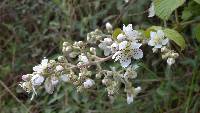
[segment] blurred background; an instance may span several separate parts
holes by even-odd
[[[33,101],[30,101],[31,95],[23,91],[18,85],[21,80],[21,75],[28,73],[32,73],[32,67],[40,62],[43,57],[54,59],[61,54],[62,41],[86,40],[87,33],[98,28],[106,32],[105,23],[109,22],[115,27],[122,27],[122,25],[132,23],[137,28],[146,28],[152,25],[163,25],[163,21],[157,18],[148,18],[148,9],[151,3],[151,0],[131,0],[127,3],[123,0],[0,0],[0,113],[199,113],[200,111],[200,56],[200,49],[199,42],[193,37],[193,25],[189,25],[182,29],[181,30],[186,38],[187,48],[180,53],[180,57],[175,65],[170,68],[166,66],[166,62],[162,60],[160,56],[153,55],[151,51],[144,51],[145,57],[144,59],[145,63],[141,63],[140,73],[135,81],[136,85],[141,85],[143,91],[134,101],[134,103],[129,105],[126,102],[126,95],[117,95],[117,96],[113,104],[109,103],[105,89],[91,93],[77,93],[74,87],[69,84],[61,84],[52,95],[47,94],[42,88],[41,90]],[[181,12],[186,10],[190,6],[185,5],[186,8],[180,8],[178,12],[181,18],[185,19]],[[200,16],[200,11],[199,10],[195,10],[192,16]],[[200,9],[200,5],[196,4],[189,0],[190,4],[195,4],[196,9]],[[173,21],[169,20],[168,26],[173,26]],[[174,50],[180,51],[176,46]]]

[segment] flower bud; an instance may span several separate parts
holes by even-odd
[[[59,62],[64,62],[65,58],[64,56],[59,56],[58,59]]]
[[[56,71],[63,71],[64,69],[61,65],[57,65],[59,66],[56,66]]]
[[[96,54],[96,48],[92,47],[91,46],[90,51],[92,54]]]
[[[29,81],[31,79],[32,75],[33,74],[27,74],[22,76],[22,80],[27,81]]]
[[[69,46],[69,42],[63,42],[63,47],[65,47]]]
[[[86,79],[86,80],[83,84],[84,88],[88,88],[92,87],[95,83],[92,79]]]
[[[175,59],[173,58],[168,58],[167,60],[167,64],[170,66],[175,63]]]
[[[113,27],[108,21],[106,24],[106,28],[109,32],[112,31]]]

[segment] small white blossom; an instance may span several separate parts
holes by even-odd
[[[148,17],[154,17],[155,15],[155,6],[153,2],[152,1],[150,8],[148,9],[149,13]]]
[[[130,104],[133,102],[133,94],[128,94],[127,92],[127,103]]]
[[[165,38],[164,32],[161,30],[157,30],[157,32],[155,32],[151,31],[150,34],[150,38],[151,38],[148,43],[148,45],[153,46],[155,47],[153,48],[161,48],[162,46],[167,44],[169,40],[167,39],[169,38]]]
[[[54,86],[51,81],[50,78],[47,78],[45,81],[44,86],[47,93],[52,94],[54,90]]]
[[[79,61],[83,63],[89,63],[89,61],[86,55],[82,53],[83,54],[79,55]]]
[[[63,71],[64,69],[61,65],[57,65],[59,66],[56,66],[56,71]]]
[[[38,65],[33,67],[33,71],[37,72],[38,73],[43,73],[43,71],[47,68],[48,64],[48,59],[44,59],[40,62],[42,63]]]
[[[52,76],[51,79],[52,85],[54,85],[54,86],[58,84],[59,83],[59,79],[55,76]]]
[[[43,83],[44,79],[44,77],[42,75],[37,74],[33,75],[33,77],[31,79],[31,81],[32,85],[36,86],[37,85],[41,85]]]
[[[131,58],[138,59],[142,58],[143,57],[143,53],[141,49],[138,48],[142,45],[142,44],[134,42],[130,42],[124,41],[120,43],[119,46],[119,51],[116,52],[112,57],[113,60],[114,58],[116,62],[117,61],[119,60],[122,66],[123,67],[127,67],[131,62]]]
[[[108,21],[106,24],[106,28],[108,31],[112,31],[113,27]]]
[[[123,31],[127,39],[131,41],[137,41],[135,40],[140,39],[141,35],[141,33],[136,30],[133,30],[132,25],[133,24],[128,24],[127,26],[123,25]],[[120,34],[119,33],[119,35],[120,35]],[[122,33],[122,35],[123,35],[123,34]],[[121,37],[122,37],[122,36],[121,35]]]
[[[95,83],[92,79],[86,79],[84,83],[83,84],[84,88],[88,88],[92,87]]]
[[[173,58],[168,58],[167,60],[167,64],[170,66],[175,63],[175,59]]]

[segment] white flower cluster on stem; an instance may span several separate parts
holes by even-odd
[[[138,67],[136,60],[142,59],[144,55],[142,48],[145,47],[142,45],[148,45],[153,48],[154,53],[160,51],[162,58],[167,60],[167,64],[171,66],[171,65],[175,63],[175,59],[180,55],[173,50],[169,49],[169,40],[161,29],[159,30],[150,31],[150,36],[146,37],[140,30],[134,30],[132,24],[124,25],[122,29],[115,38],[112,34],[114,31],[112,26],[110,23],[106,23],[106,28],[109,34],[105,34],[100,30],[97,29],[87,34],[87,41],[76,41],[72,44],[68,42],[64,42],[62,50],[63,55],[58,57],[56,60],[49,60],[45,58],[42,60],[40,64],[33,67],[33,74],[27,74],[22,76],[22,82],[20,82],[20,86],[29,93],[32,92],[34,97],[37,93],[37,89],[43,86],[48,94],[52,94],[56,90],[56,86],[61,82],[67,82],[73,84],[76,88],[78,92],[87,91],[91,88],[98,89],[97,85],[102,85],[104,85],[109,97],[112,98],[120,92],[119,90],[123,90],[126,95],[127,97],[127,103],[130,104],[133,102],[135,97],[141,92],[141,86],[133,87],[133,81],[138,75],[136,71]],[[101,63],[106,63],[108,60],[119,61],[122,68],[108,64],[111,68],[105,70],[105,66]],[[99,52],[101,49],[104,57],[97,56],[97,51]],[[100,84],[95,79],[102,79]],[[125,86],[123,88],[120,86]]]

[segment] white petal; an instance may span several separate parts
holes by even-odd
[[[148,45],[153,46],[155,45],[155,42],[151,39],[150,41],[149,39]]]
[[[48,59],[43,59],[41,62],[42,67],[45,68],[46,68],[48,63]]]
[[[124,41],[126,37],[122,34],[122,33],[118,35],[117,38],[119,41]]]
[[[162,45],[166,45],[169,41],[169,39],[167,38],[163,40],[162,41]]]
[[[131,58],[125,57],[124,57],[120,59],[121,66],[125,68],[125,67],[129,67],[128,66],[131,62]]]
[[[32,86],[33,85],[41,85],[43,83],[44,79],[44,77],[38,74],[34,75],[31,79]]]
[[[52,76],[51,79],[52,85],[57,85],[59,82],[58,78],[54,76]]]
[[[45,87],[46,92],[50,94],[52,94],[54,90],[54,86],[53,86],[51,81],[48,77],[45,81],[44,85]]]
[[[157,34],[159,38],[164,38],[164,34],[163,30],[159,30],[158,29]]]
[[[153,38],[156,37],[157,33],[156,35],[156,32],[151,31],[150,34],[151,39],[155,39]]]
[[[163,46],[161,44],[157,44],[157,46],[156,44],[154,48],[161,48]]]
[[[121,51],[117,51],[112,57],[112,59],[115,59],[115,61],[119,60],[121,57],[122,52]]]
[[[119,43],[119,50],[125,49],[127,45],[128,42],[126,41],[122,41],[124,42]]]
[[[140,49],[133,49],[133,58],[135,59],[139,59],[143,57],[143,51]]]
[[[132,47],[133,48],[138,48],[143,44],[139,43],[133,42],[131,43]]]

